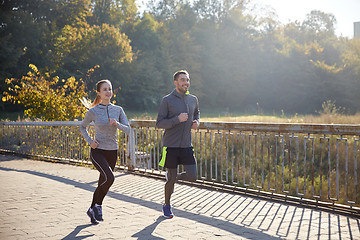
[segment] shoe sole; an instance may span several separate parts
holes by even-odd
[[[87,214],[90,218],[92,224],[95,224],[93,225],[100,223],[90,214],[92,213],[87,212]]]
[[[164,211],[163,213],[163,217],[169,219],[173,218],[174,216],[175,215],[168,216],[164,214]]]
[[[94,210],[94,218],[98,221],[103,221],[103,220],[102,216],[96,214],[95,211],[97,210]]]
[[[95,207],[93,208],[94,214],[94,218],[98,221],[103,221],[102,215],[98,214],[97,208]]]

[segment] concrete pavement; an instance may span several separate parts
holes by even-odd
[[[163,180],[131,174],[121,171],[115,172],[115,181],[104,201],[103,206],[104,221],[97,225],[91,225],[86,213],[92,198],[97,182],[98,172],[94,169],[71,165],[32,160],[10,155],[0,155],[0,240],[17,239],[151,239],[303,239],[360,239],[360,223],[358,219],[322,211],[261,200],[241,195],[194,187],[183,184],[177,184],[172,199],[173,210],[175,215],[173,219],[162,218],[161,207],[163,200]]]

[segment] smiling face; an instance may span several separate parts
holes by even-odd
[[[176,88],[176,90],[180,93],[185,94],[188,90],[190,86],[190,79],[188,75],[183,73],[177,76],[176,80],[174,80],[174,84]]]
[[[102,82],[97,92],[98,96],[100,97],[102,102],[108,103],[112,97],[113,95],[112,86],[110,82],[106,81],[104,82]]]

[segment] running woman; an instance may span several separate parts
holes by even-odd
[[[181,70],[176,72],[173,76],[175,88],[171,93],[162,99],[159,110],[156,123],[156,127],[165,129],[163,137],[163,145],[162,158],[159,165],[166,168],[165,198],[165,202],[162,209],[164,217],[169,218],[173,218],[173,215],[170,203],[170,199],[174,189],[174,183],[178,180],[196,181],[197,175],[196,161],[194,155],[191,138],[191,129],[197,129],[199,125],[199,116],[200,116],[197,97],[193,95],[189,94],[190,80],[189,73],[185,70]],[[184,166],[185,171],[179,174],[177,169],[180,164]]]
[[[96,85],[97,96],[93,103],[88,107],[90,108],[87,113],[80,126],[80,130],[86,142],[90,144],[91,148],[90,155],[91,160],[96,169],[101,173],[98,181],[98,185],[94,193],[91,205],[86,214],[91,218],[91,223],[96,224],[100,221],[103,221],[102,208],[103,200],[114,181],[114,175],[113,173],[117,159],[118,140],[117,133],[117,129],[124,131],[128,135],[130,131],[130,128],[127,117],[122,107],[112,104],[110,101],[113,95],[112,85],[109,80],[101,80]],[[91,138],[87,130],[88,125],[92,122],[94,122],[95,128],[95,139]]]

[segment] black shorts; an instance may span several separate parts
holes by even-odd
[[[196,164],[196,161],[194,155],[193,147],[185,148],[173,148],[167,147],[169,148],[164,149],[163,154],[162,159],[165,160],[164,165],[165,168],[177,168],[177,166],[181,164],[184,165],[191,165]]]

